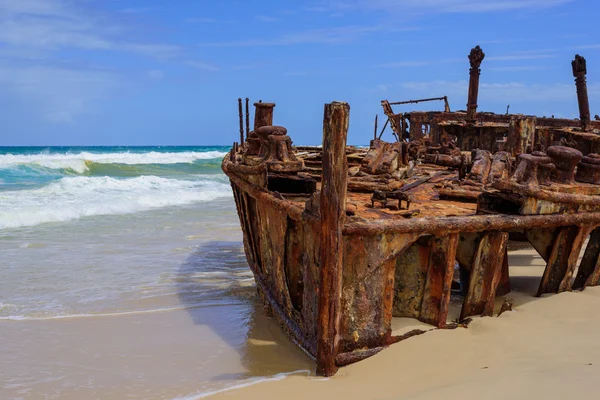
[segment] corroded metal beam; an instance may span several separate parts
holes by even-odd
[[[376,235],[386,233],[408,233],[419,232],[423,234],[443,234],[463,232],[475,232],[491,230],[507,231],[528,228],[548,228],[556,226],[562,226],[592,224],[600,224],[600,212],[585,212],[576,214],[517,215],[480,215],[464,217],[450,217],[434,219],[430,218],[423,218],[403,220],[392,220],[383,222],[375,221],[346,223],[343,231],[345,235]]]
[[[322,183],[320,199],[321,228],[320,277],[320,285],[318,297],[317,355],[317,374],[324,376],[332,376],[337,372],[336,357],[338,353],[340,336],[341,294],[343,278],[343,246],[342,227],[344,223],[347,188],[348,166],[346,155],[346,144],[349,120],[349,107],[348,103],[334,102],[325,105],[323,128],[323,156]]]
[[[471,269],[468,289],[461,312],[461,320],[473,315],[491,316],[493,312],[494,301],[499,283],[502,275],[502,271],[508,238],[508,233],[496,231],[492,231],[485,234],[478,243],[477,248]]]

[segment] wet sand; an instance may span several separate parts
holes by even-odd
[[[326,379],[298,375],[219,393],[211,397],[217,399],[304,399],[309,398],[386,399],[560,399],[571,397],[596,398],[596,376],[600,373],[600,314],[600,288],[589,288],[584,291],[543,296],[540,300],[534,297],[544,266],[543,260],[532,250],[521,250],[510,253],[512,292],[498,299],[496,313],[504,298],[514,300],[514,311],[505,313],[498,317],[474,318],[468,329],[436,330],[394,345],[371,358],[341,369],[335,377]],[[394,325],[404,330],[410,321],[396,320]]]

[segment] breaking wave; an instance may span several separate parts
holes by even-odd
[[[225,156],[226,152],[213,150],[201,152],[192,151],[186,152],[162,152],[152,151],[144,153],[121,152],[115,153],[96,153],[86,152],[59,154],[40,153],[36,154],[0,154],[0,169],[14,168],[18,166],[41,167],[52,170],[70,171],[77,174],[84,174],[101,164],[137,165],[176,164],[191,164],[203,160],[219,160]]]
[[[68,221],[90,216],[135,213],[170,206],[179,206],[208,201],[232,196],[230,187],[217,175],[214,179],[202,178],[195,180],[171,179],[155,176],[142,176],[124,179],[119,179],[107,176],[101,177],[65,177],[36,189],[0,191],[0,229],[39,225],[43,223]]]

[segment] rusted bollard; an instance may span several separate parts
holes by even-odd
[[[348,165],[345,153],[348,127],[350,106],[346,103],[340,102],[333,102],[324,106],[323,137],[322,176],[322,185],[320,199],[321,226],[320,277],[320,283],[318,303],[317,346],[317,374],[323,376],[331,376],[335,374],[338,368],[335,362],[339,347],[343,266],[342,260],[343,248],[342,231],[345,215]]]
[[[273,125],[273,114],[275,103],[266,103],[258,102],[254,103],[255,109],[254,130],[255,130],[263,126],[269,126]]]

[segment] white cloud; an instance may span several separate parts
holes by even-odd
[[[498,83],[487,83],[481,82],[479,88],[479,99],[492,102],[529,101],[533,102],[536,101],[576,101],[576,90],[575,85],[558,83],[554,84],[525,84],[520,82]],[[467,98],[468,83],[466,80],[456,81],[438,81],[418,82],[407,82],[400,84],[402,88],[412,93],[416,93],[422,96],[438,96],[447,95],[452,98]],[[588,85],[589,98],[600,98],[600,83]]]
[[[254,17],[258,20],[264,22],[276,22],[280,20],[279,18],[274,17],[266,15],[261,15]]]
[[[151,70],[147,72],[148,77],[153,80],[160,80],[164,78],[164,73],[160,70]]]
[[[402,28],[392,28],[380,25],[368,26],[353,25],[351,26],[345,26],[314,29],[288,34],[280,35],[282,36],[266,39],[253,39],[238,41],[201,43],[200,45],[206,47],[244,47],[267,46],[280,46],[304,44],[339,44],[352,42],[365,35],[376,32],[395,32],[417,30],[417,28],[408,27]]]
[[[86,70],[55,67],[43,67],[39,66],[21,67],[0,64],[0,85],[3,91],[10,92],[19,98],[29,101],[33,111],[37,111],[42,117],[51,122],[74,123],[76,117],[92,111],[91,102],[105,98],[123,86],[119,77],[112,72],[90,69]]]
[[[193,68],[206,71],[215,72],[220,70],[220,68],[219,67],[212,64],[200,61],[186,61],[185,64]]]
[[[175,57],[180,51],[179,47],[167,44],[141,43],[132,42],[126,39],[123,32],[124,28],[107,23],[79,9],[73,2],[66,0],[0,0],[0,43],[9,46],[53,51],[65,48],[74,48],[90,50],[123,51],[164,59]]]
[[[400,61],[396,62],[390,62],[377,65],[378,67],[393,68],[415,67],[424,66],[428,65],[431,63],[428,61]]]
[[[310,8],[315,11],[348,11],[364,9],[392,13],[420,12],[435,13],[476,13],[531,9],[538,9],[549,8],[572,2],[573,0],[458,0],[323,0],[316,6]]]
[[[114,24],[114,19],[99,11],[91,12],[86,3],[72,0],[0,0],[0,91],[26,105],[33,115],[37,113],[50,122],[75,123],[78,117],[92,112],[97,101],[113,95],[123,89],[125,80],[118,72],[89,65],[88,61],[78,61],[72,56],[68,56],[70,50],[81,50],[101,52],[122,52],[164,60],[174,59],[180,56],[181,50],[178,46],[167,44],[135,41],[130,39],[132,28]],[[162,79],[161,71],[149,71],[147,76],[152,79]]]

